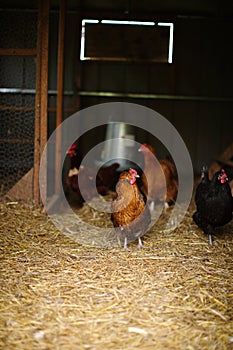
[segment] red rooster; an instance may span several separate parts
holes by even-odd
[[[143,144],[138,150],[143,153],[144,159],[144,171],[141,176],[142,182],[142,191],[146,196],[150,204],[150,209],[153,210],[155,200],[163,201],[166,209],[175,201],[177,195],[178,189],[177,174],[176,169],[174,165],[171,161],[167,159],[159,160],[158,164],[155,163],[154,158],[156,156],[156,152],[152,146],[147,144]],[[148,195],[148,186],[150,188],[150,192]],[[164,176],[166,181],[164,181]],[[145,172],[147,175],[146,177]]]
[[[112,213],[111,217],[113,224],[117,231],[118,236],[124,239],[124,250],[128,250],[127,243],[127,239],[138,239],[138,246],[139,248],[143,247],[141,237],[147,230],[150,224],[151,220],[150,212],[148,206],[146,205],[145,198],[140,191],[136,181],[137,177],[139,177],[136,170],[130,168],[129,171],[123,171],[120,175],[119,180],[116,187],[117,197],[112,203]]]

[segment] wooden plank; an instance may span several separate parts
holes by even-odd
[[[2,106],[1,104],[0,109],[0,111],[9,111],[7,110],[14,111],[31,111],[35,110],[35,107],[24,107],[8,106]]]
[[[34,166],[33,189],[33,197],[35,202],[40,203],[39,175],[40,165],[40,158],[47,141],[47,117],[48,95],[48,49],[49,27],[49,14],[50,0],[41,0],[39,3],[38,26],[37,51],[36,83],[36,99],[35,122],[34,152]],[[47,180],[45,175],[43,185],[43,189],[45,197],[47,192],[46,184]],[[44,174],[47,174],[47,169],[44,169]]]
[[[0,56],[36,56],[37,54],[37,50],[36,48],[28,49],[13,49],[15,48],[3,49],[1,47],[0,52]]]
[[[41,68],[41,108],[40,125],[40,129],[41,145],[40,147],[42,152],[47,142],[47,117],[48,99],[48,52],[49,46],[48,48],[49,40],[49,0],[42,0],[43,6],[43,14],[42,43],[42,50],[41,55],[42,53]]]
[[[28,201],[29,198],[32,198],[33,178],[33,168],[32,168],[8,191],[4,197],[11,200],[21,200]]]
[[[33,183],[33,198],[36,203],[40,203],[39,184],[39,177],[40,155],[40,130],[41,96],[41,48],[42,42],[41,44],[42,22],[42,4],[43,3],[39,2],[40,6],[39,7],[38,17],[37,40],[37,46],[36,69],[36,86],[35,109],[35,118],[34,129],[35,127],[34,136],[34,162]]]
[[[76,81],[76,92],[77,92],[81,91],[82,87],[82,84],[86,81],[86,77],[84,81],[83,80],[83,71],[84,67],[81,61],[82,60],[77,60],[77,73],[75,81]],[[81,109],[81,96],[77,93],[75,93],[74,96],[74,105],[73,105],[76,111]],[[80,55],[81,41],[82,40],[78,40],[77,43],[77,51]],[[81,26],[81,21],[79,21],[79,25],[78,27],[79,33],[80,33],[82,29]],[[94,65],[94,69],[96,69],[96,65]]]
[[[57,92],[56,125],[57,128],[62,123],[63,109],[63,93],[64,71],[64,48],[65,26],[66,4],[66,0],[60,0],[59,25],[58,49],[58,57],[57,80],[57,88],[58,94]],[[56,163],[55,165],[56,171],[55,190],[57,194],[60,192],[61,174],[61,147],[62,139],[61,130],[57,129],[56,136]]]
[[[0,143],[10,143],[25,144],[29,144],[34,142],[33,139],[25,139],[11,138],[13,139],[5,138],[0,138]]]
[[[34,160],[33,183],[33,198],[37,205],[40,201],[39,186],[39,178],[40,156],[40,124],[41,102],[41,48],[41,32],[42,28],[41,17],[41,8],[38,14],[38,22],[37,39],[37,43],[38,53],[36,59],[36,87],[35,108],[35,112],[34,135]]]

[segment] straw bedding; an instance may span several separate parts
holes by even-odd
[[[233,245],[232,222],[217,232],[213,247],[208,246],[208,239],[193,223],[191,217],[193,210],[192,206],[182,222],[174,231],[168,232],[163,229],[163,218],[142,238],[147,249],[136,249],[137,241],[130,244],[130,251],[122,251],[119,246],[107,247],[96,247],[76,241],[61,233],[46,215],[38,208],[29,203],[9,202],[5,200],[0,203],[1,274],[0,295],[0,349],[16,349],[64,350],[87,349],[95,350],[104,349],[132,349],[181,350],[206,349],[214,350],[233,349]],[[108,217],[99,217],[94,216],[95,222],[105,227],[111,224]],[[80,215],[87,215],[88,221],[93,213],[85,207],[80,210]],[[87,238],[90,233],[86,232]]]

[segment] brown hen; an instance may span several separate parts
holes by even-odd
[[[142,192],[146,195],[147,199],[150,204],[150,209],[153,210],[154,208],[154,201],[158,200],[164,202],[165,208],[168,208],[170,204],[174,203],[177,196],[178,188],[177,174],[176,169],[174,165],[170,160],[166,159],[160,160],[157,162],[154,161],[154,157],[156,157],[156,153],[153,147],[147,144],[142,144],[139,150],[143,154],[144,158],[144,171],[141,177],[142,183]],[[148,186],[150,190],[148,194]]]
[[[145,197],[143,195],[140,191],[136,181],[137,177],[139,177],[136,170],[131,168],[129,171],[125,171],[120,174],[119,180],[116,187],[117,197],[112,203],[112,214],[111,216],[113,224],[117,231],[118,236],[124,239],[124,250],[128,250],[127,241],[130,240],[138,239],[138,246],[139,248],[143,247],[141,239],[141,236],[146,233],[151,221],[150,211],[145,201]]]

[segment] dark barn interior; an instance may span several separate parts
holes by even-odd
[[[135,1],[68,1],[64,2],[54,1],[45,5],[36,1],[1,1],[2,34],[1,39],[1,91],[1,132],[0,147],[1,161],[0,168],[1,190],[4,194],[24,175],[33,168],[31,197],[39,202],[38,175],[40,154],[48,137],[63,120],[78,111],[97,104],[117,101],[133,103],[149,107],[162,115],[173,124],[183,139],[190,153],[195,174],[199,174],[201,167],[204,163],[209,166],[232,142],[232,74],[231,64],[233,55],[232,34],[232,18],[233,6],[230,1],[187,1],[168,1],[162,4],[156,1],[148,1],[140,4]],[[168,63],[167,59],[169,28],[165,27],[158,27],[161,32],[155,37],[150,27],[142,26],[132,26],[134,31],[99,24],[86,26],[86,49],[90,59],[80,60],[82,19],[151,21],[173,23],[174,33],[172,63]],[[103,141],[105,136],[105,128],[101,130],[93,130],[90,135],[80,140],[80,148],[83,154],[96,143]],[[142,142],[150,142],[150,135],[143,133],[141,137]],[[161,145],[157,145],[157,153],[164,157],[164,151]],[[109,45],[112,35],[115,40],[114,46]]]
[[[209,247],[207,239],[192,221],[193,202],[179,227],[167,234],[163,220],[146,236],[147,250],[137,250],[121,253],[117,244],[105,244],[102,237],[93,238],[91,231],[76,239],[72,235],[63,235],[41,208],[40,168],[42,152],[56,128],[76,113],[101,104],[120,102],[142,106],[158,113],[173,125],[185,143],[191,159],[194,178],[199,180],[203,164],[208,165],[210,175],[223,166],[227,169],[233,194],[233,68],[233,2],[229,0],[170,0],[162,2],[155,0],[108,0],[1,0],[0,7],[1,34],[0,41],[0,169],[1,244],[2,258],[0,297],[0,348],[5,349],[159,349],[208,349],[215,350],[232,349],[233,337],[232,288],[233,254],[232,222],[221,233],[213,247]],[[63,164],[61,146],[70,147],[69,134],[56,134],[56,157],[49,157],[44,169],[43,194],[52,198],[51,205],[60,204],[61,184],[59,180],[63,173],[63,183],[70,167],[66,157]],[[154,145],[159,159],[171,156],[166,145],[173,145],[173,135],[168,133],[165,145],[149,131],[134,127],[135,141]],[[106,124],[91,129],[76,140],[82,156],[86,154],[94,147],[105,140],[107,128]],[[109,215],[99,217],[84,204],[79,216],[101,227],[110,227]],[[53,186],[46,181],[53,170],[55,174]],[[68,227],[69,218],[65,216],[61,231]]]

